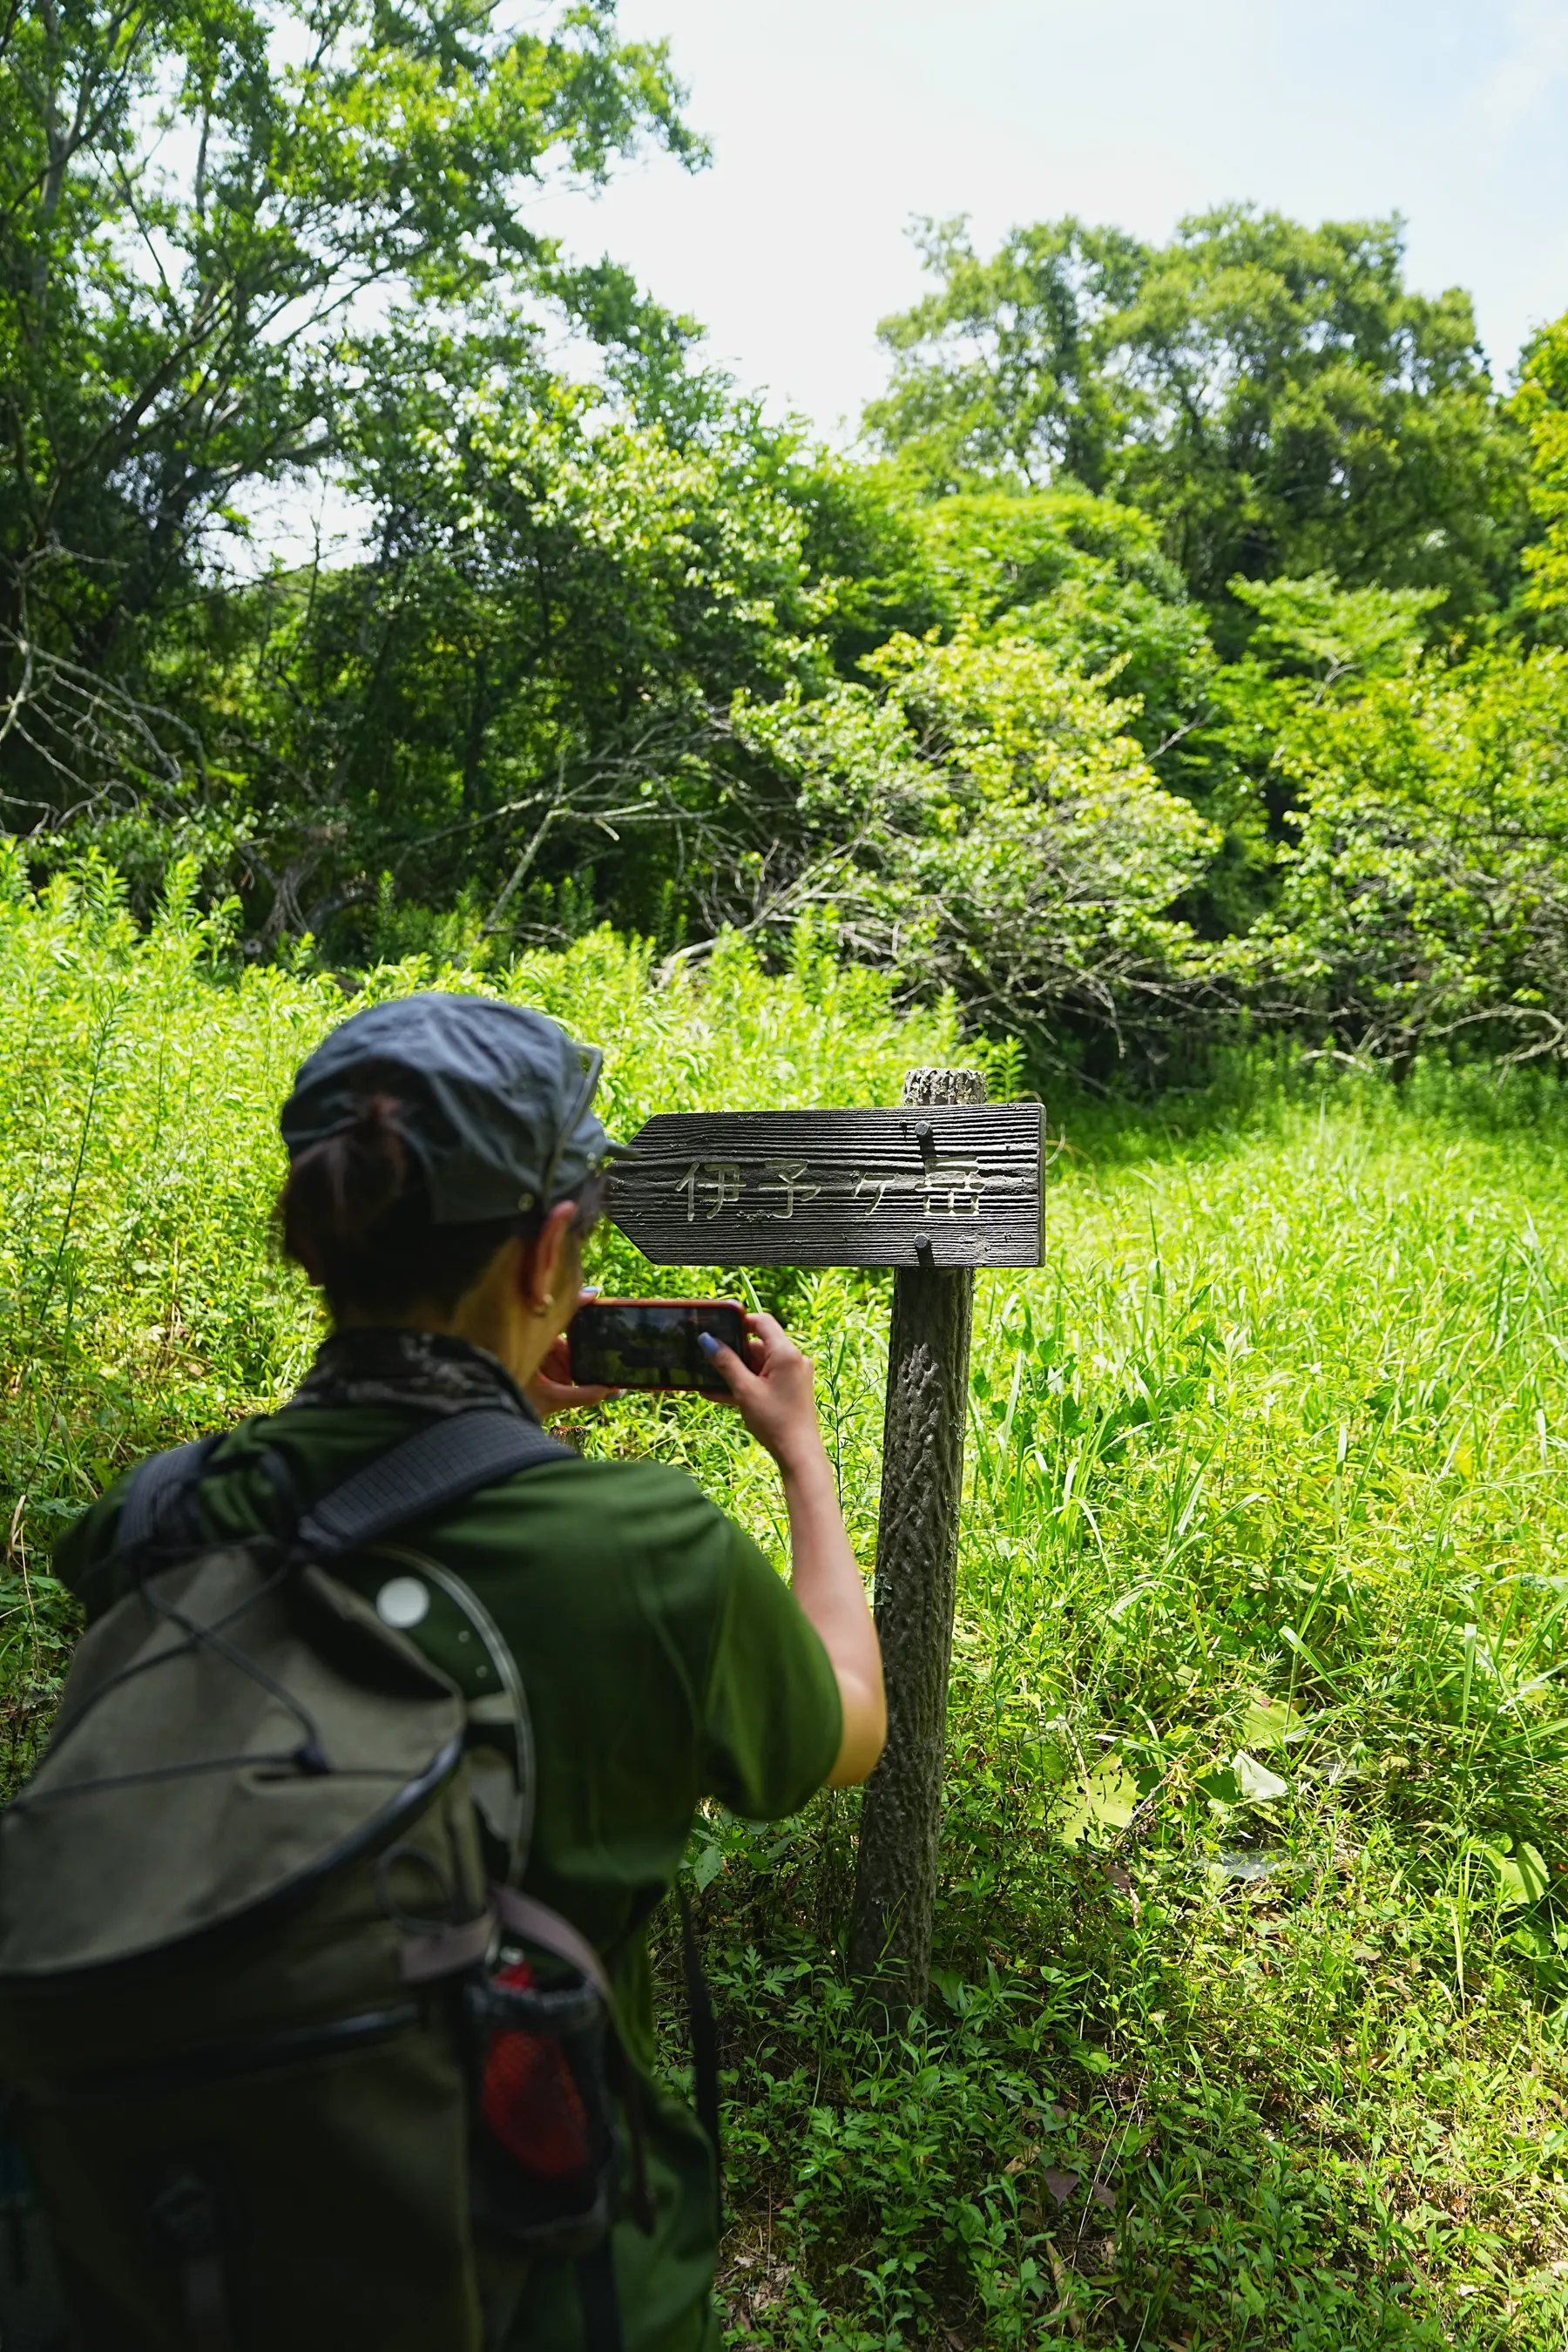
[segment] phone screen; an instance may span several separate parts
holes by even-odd
[[[601,1300],[579,1307],[567,1333],[573,1381],[579,1384],[648,1390],[698,1390],[728,1394],[727,1382],[697,1344],[704,1330],[744,1357],[744,1322],[740,1305],[724,1300]]]

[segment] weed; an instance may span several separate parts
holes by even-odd
[[[784,1825],[704,1816],[689,1860],[723,2016],[731,2211],[722,2291],[735,2342],[770,2347],[1563,2347],[1568,2329],[1568,1710],[1559,1695],[1568,1605],[1568,1218],[1561,1194],[1568,1110],[1551,1081],[1419,1068],[1403,1087],[1253,1055],[1151,1110],[1058,1102],[1044,1266],[980,1280],[936,1968],[930,2008],[892,2047],[868,2032],[842,1970],[857,1800],[828,1794]],[[286,1392],[315,1341],[311,1301],[268,1244],[278,1105],[296,1060],[351,1001],[327,978],[222,968],[223,938],[176,900],[145,937],[126,923],[109,877],[90,871],[0,909],[0,1228],[7,1548],[0,1621],[11,1770],[20,1769],[58,1685],[71,1617],[44,1563],[53,1531],[129,1459]],[[946,1013],[900,1022],[877,979],[812,957],[771,981],[737,948],[699,984],[651,985],[647,958],[603,933],[489,979],[412,961],[364,983],[376,995],[439,981],[523,994],[607,1047],[610,1122],[626,1132],[657,1108],[895,1099],[901,1067],[958,1051]],[[849,1526],[871,1558],[887,1322],[882,1276],[782,1270],[755,1279],[813,1347]],[[595,1449],[660,1447],[781,1549],[776,1486],[731,1420],[700,1404],[642,1402],[590,1426]],[[607,1233],[594,1272],[614,1286],[687,1288],[704,1273],[655,1275]],[[662,1947],[672,2068],[683,2063],[675,1952]]]

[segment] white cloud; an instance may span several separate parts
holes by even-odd
[[[665,301],[708,322],[715,356],[828,429],[854,419],[886,375],[874,322],[916,297],[921,276],[904,233],[910,214],[969,212],[983,247],[1015,224],[1071,211],[1163,239],[1184,212],[1248,198],[1306,219],[1405,215],[1412,283],[1430,292],[1458,283],[1473,290],[1486,345],[1505,373],[1530,326],[1568,306],[1568,147],[1549,99],[1568,63],[1568,0],[1192,0],[1180,11],[1159,0],[622,0],[622,25],[632,37],[669,36],[676,68],[691,82],[690,119],[714,140],[714,168],[693,181],[658,158],[626,169],[601,200],[552,199],[542,220],[583,254],[615,253]]]

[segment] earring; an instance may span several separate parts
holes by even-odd
[[[555,1303],[553,1292],[547,1292],[542,1303],[534,1307],[533,1311],[536,1316],[542,1317],[550,1312]]]

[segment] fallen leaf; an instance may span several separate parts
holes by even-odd
[[[1276,1803],[1289,1795],[1289,1784],[1244,1750],[1238,1750],[1233,1760],[1237,1779],[1243,1796],[1253,1803]]]
[[[1037,2145],[1029,2144],[1005,2167],[1005,2174],[1009,2177],[1015,2176],[1037,2161],[1041,2152]]]
[[[1266,1749],[1284,1744],[1300,1727],[1300,1717],[1284,1702],[1253,1689],[1247,1693],[1248,1706],[1242,1727],[1244,1739],[1251,1748]]]
[[[1058,2314],[1066,2316],[1068,2330],[1075,2338],[1082,2339],[1085,2335],[1085,2322],[1072,2290],[1071,2274],[1058,2253],[1052,2248],[1047,2247],[1047,2255],[1054,2284],[1060,2300]]]
[[[1059,2206],[1065,2205],[1079,2184],[1079,2177],[1077,2173],[1047,2168],[1043,2173],[1043,2179],[1054,2200]]]
[[[1119,1759],[1112,1758],[1099,1770],[1079,1781],[1077,1800],[1060,1820],[1058,1833],[1065,1844],[1100,1843],[1100,1832],[1127,1827],[1143,1796],[1138,1782],[1121,1769]]]

